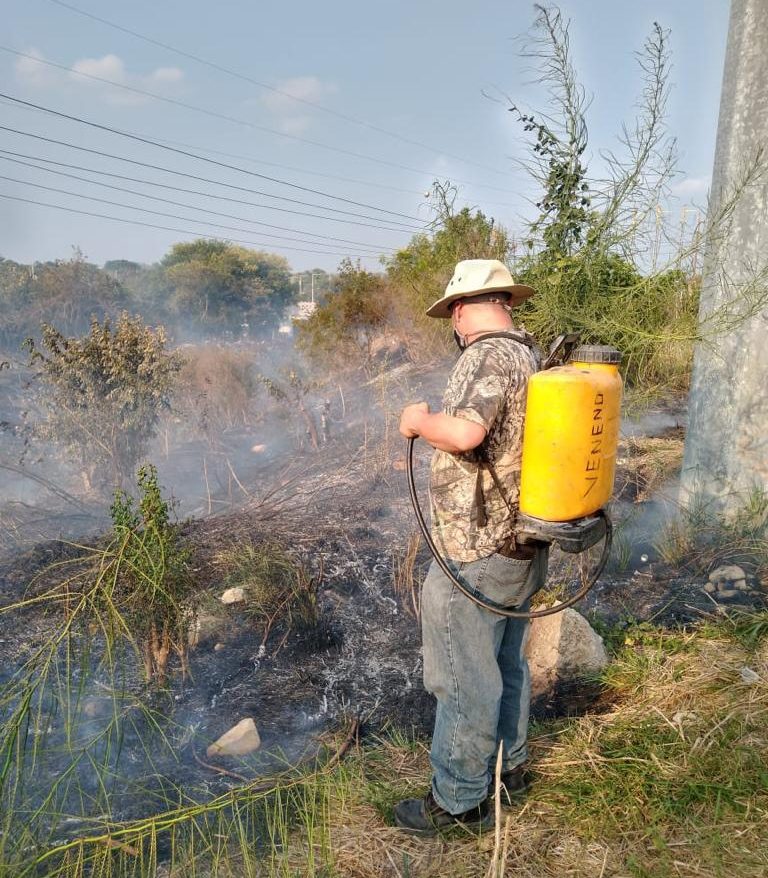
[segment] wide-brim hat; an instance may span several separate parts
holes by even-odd
[[[453,276],[447,286],[443,297],[436,301],[426,312],[427,316],[439,318],[449,318],[451,314],[450,305],[457,300],[497,292],[508,292],[509,296],[505,303],[511,307],[518,305],[535,293],[534,289],[526,285],[516,283],[506,266],[498,260],[473,259],[461,261],[456,266]]]

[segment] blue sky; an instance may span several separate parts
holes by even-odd
[[[294,268],[334,268],[344,255],[363,256],[365,266],[377,265],[376,253],[406,243],[413,229],[430,219],[423,197],[433,178],[460,180],[460,199],[496,217],[514,233],[521,228],[532,186],[514,160],[525,155],[524,135],[503,103],[484,96],[505,94],[532,109],[546,109],[545,97],[534,81],[520,41],[535,16],[529,1],[390,0],[386,5],[355,2],[203,3],[198,0],[135,0],[131,4],[75,0],[70,5],[333,111],[327,113],[153,45],[47,0],[3,0],[3,46],[30,57],[0,51],[0,92],[294,184],[292,188],[2,101],[2,125],[167,169],[161,171],[0,130],[0,149],[34,157],[31,167],[0,159],[0,187],[0,194],[202,234],[241,239],[286,256]],[[634,57],[655,20],[671,30],[673,65],[668,130],[678,139],[680,162],[673,213],[684,203],[704,204],[712,164],[728,19],[728,0],[563,0],[559,7],[571,21],[572,48],[578,74],[592,100],[589,115],[591,154],[613,147],[622,122],[632,120],[641,81]],[[156,261],[181,234],[0,198],[0,256],[25,262],[68,257],[76,245],[97,264],[116,257],[145,262]],[[84,73],[201,108],[199,112],[78,75]],[[163,198],[166,203],[101,187],[85,180],[97,180]],[[175,191],[182,188],[221,196],[217,199]],[[42,159],[80,166],[83,170],[45,164]],[[121,206],[85,199],[83,195],[118,202]],[[51,174],[51,167],[82,179]],[[41,64],[35,58],[54,62],[64,69]],[[33,188],[32,183],[74,194]]]

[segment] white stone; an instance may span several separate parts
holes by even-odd
[[[224,591],[220,599],[223,604],[232,604],[245,602],[246,598],[244,587],[233,587]]]
[[[744,570],[740,567],[736,565],[723,565],[713,570],[709,575],[709,581],[716,584],[729,583],[734,583],[745,579],[746,575]]]
[[[747,666],[745,666],[740,669],[740,676],[743,682],[747,684],[754,684],[760,682],[760,676],[752,669]]]
[[[532,621],[526,652],[531,673],[532,695],[536,697],[547,691],[559,680],[585,678],[599,673],[608,665],[608,656],[602,639],[583,616],[570,607],[561,612]]]
[[[234,756],[241,756],[253,752],[261,746],[261,740],[257,728],[253,719],[249,717],[242,720],[226,732],[215,742],[208,747],[206,752],[209,758],[219,755]]]

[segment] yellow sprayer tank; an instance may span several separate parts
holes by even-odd
[[[545,521],[564,522],[590,515],[605,505],[612,495],[619,433],[622,383],[618,370],[621,354],[610,346],[584,345],[573,351],[570,364],[538,372],[529,379],[522,457],[521,484],[519,506],[522,513]]]

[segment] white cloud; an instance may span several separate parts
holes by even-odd
[[[38,88],[44,88],[56,83],[57,77],[57,71],[35,60],[44,58],[42,52],[35,48],[30,48],[26,54],[32,57],[19,57],[16,61],[14,67],[15,77],[20,83]]]
[[[269,92],[262,99],[263,104],[275,114],[295,113],[300,100],[319,102],[324,96],[336,91],[335,86],[321,81],[317,76],[302,76],[287,79],[276,83],[277,92]]]
[[[175,67],[159,67],[146,74],[135,74],[128,71],[122,58],[112,53],[96,58],[83,58],[75,61],[67,72],[46,66],[44,55],[38,49],[30,49],[26,54],[32,57],[21,58],[16,62],[15,71],[17,80],[31,87],[46,88],[87,87],[99,94],[106,103],[122,105],[145,103],[151,99],[118,87],[122,86],[151,91],[166,89],[181,82],[184,77],[183,71]]]
[[[159,83],[174,83],[179,82],[184,78],[184,74],[182,70],[176,67],[159,67],[151,75],[152,80]]]
[[[83,81],[77,74],[82,74],[87,77],[94,77],[108,79],[122,84],[126,78],[125,63],[117,56],[112,53],[99,58],[87,58],[77,61],[73,64],[69,75],[77,81]]]
[[[673,185],[671,188],[672,193],[678,197],[691,199],[690,198],[706,195],[711,181],[709,176],[701,177],[688,177]]]
[[[315,76],[301,76],[282,80],[275,86],[278,91],[265,94],[261,99],[261,103],[279,120],[280,130],[290,134],[301,134],[311,125],[311,118],[307,113],[306,105],[302,105],[302,100],[321,104],[324,97],[336,91],[336,86],[330,83],[324,82]]]

